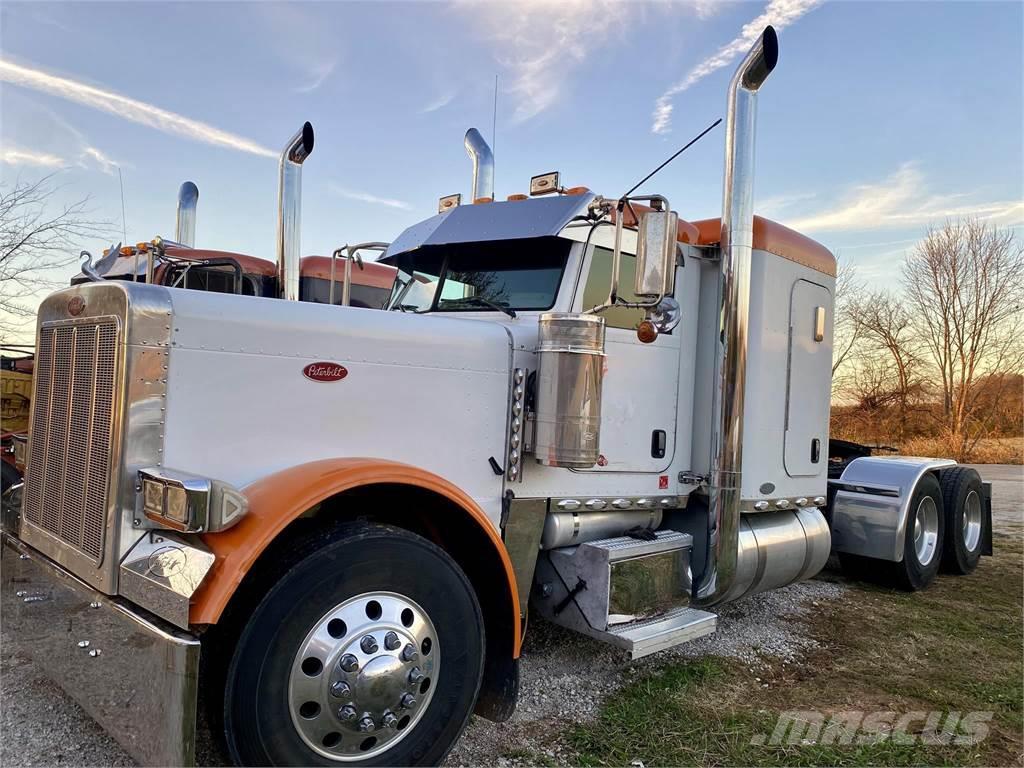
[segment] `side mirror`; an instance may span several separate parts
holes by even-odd
[[[672,211],[654,211],[646,211],[640,218],[638,234],[636,262],[636,275],[634,292],[638,297],[651,299],[657,301],[664,297],[673,293],[675,273],[678,230],[678,215]]]

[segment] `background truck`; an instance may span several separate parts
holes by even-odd
[[[39,311],[36,372],[27,478],[7,496],[5,590],[19,595],[18,610],[4,618],[58,681],[142,763],[168,765],[192,761],[199,696],[231,758],[241,764],[439,764],[474,713],[500,721],[513,712],[528,605],[538,615],[641,657],[715,631],[717,604],[814,576],[836,550],[846,564],[914,590],[927,586],[940,567],[967,574],[990,545],[988,493],[975,472],[946,460],[856,457],[830,482],[827,444],[835,258],[819,243],[752,213],[755,96],[777,63],[777,37],[769,26],[737,69],[728,95],[723,212],[721,218],[684,222],[660,194],[604,198],[583,187],[563,189],[555,172],[534,177],[528,195],[494,201],[491,152],[474,129],[465,138],[474,166],[472,205],[443,197],[439,214],[403,231],[380,260],[398,270],[386,312],[112,280],[90,281],[47,297]],[[296,299],[298,215],[283,178],[278,268],[286,299]],[[273,421],[240,406],[276,397]]]
[[[91,254],[83,250],[82,272],[71,280],[72,286],[102,279],[113,279],[248,296],[277,297],[303,301],[380,309],[387,300],[395,277],[394,269],[386,265],[362,260],[362,252],[384,252],[389,243],[369,242],[341,246],[329,257],[310,255],[300,259],[298,219],[301,201],[301,167],[314,148],[314,130],[308,121],[290,141],[280,160],[278,248],[284,250],[297,265],[292,264],[287,280],[280,263],[250,255],[195,247],[199,190],[195,182],[185,181],[179,189],[174,240],[157,237],[148,242],[110,246],[94,264]]]

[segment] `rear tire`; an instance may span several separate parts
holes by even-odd
[[[485,651],[482,612],[467,577],[447,553],[425,539],[404,530],[376,524],[344,524],[287,570],[261,601],[242,630],[228,669],[224,701],[224,731],[230,756],[239,765],[439,765],[460,736],[474,706],[482,679]]]
[[[903,561],[889,564],[890,573],[889,584],[907,591],[919,591],[929,586],[936,576],[941,561],[946,517],[944,513],[943,498],[939,482],[932,473],[926,473],[918,482],[910,503],[905,531]]]
[[[943,548],[941,566],[943,571],[959,575],[969,574],[976,568],[980,559],[984,540],[984,522],[982,481],[977,471],[968,467],[958,466],[939,471],[939,481],[942,491],[945,511],[946,535]]]

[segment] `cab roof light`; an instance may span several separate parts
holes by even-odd
[[[461,193],[441,197],[438,204],[438,213],[443,213],[461,205]]]
[[[528,196],[524,194],[516,193],[518,194],[511,194],[507,196],[507,201],[518,201],[527,200]]]
[[[533,176],[530,181],[530,196],[538,196],[547,194],[556,193],[561,191],[559,171]]]

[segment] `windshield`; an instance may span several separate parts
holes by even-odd
[[[405,311],[445,311],[548,310],[554,305],[572,242],[553,237],[531,239],[477,242],[424,247],[399,257],[399,273],[388,307]]]

